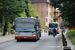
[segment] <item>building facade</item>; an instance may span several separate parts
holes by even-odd
[[[39,16],[41,26],[49,26],[47,25],[51,22],[53,22],[53,18],[54,14],[53,11],[54,9],[50,4],[49,0],[30,0],[31,3],[39,14],[40,14],[40,18]]]

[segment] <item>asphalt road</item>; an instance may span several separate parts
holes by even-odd
[[[61,34],[56,35],[55,39],[51,34],[49,37],[47,33],[42,33],[42,38],[41,36],[40,40],[36,41],[24,41],[18,42],[15,40],[14,40],[0,44],[0,50],[62,50],[62,43],[61,45],[62,41]]]

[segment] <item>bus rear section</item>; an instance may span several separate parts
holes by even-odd
[[[59,26],[58,22],[51,22],[53,23],[49,23],[49,28],[48,32],[49,36],[51,34],[53,34],[53,29],[55,28],[56,29],[56,33],[59,34]]]
[[[41,34],[39,30],[38,32],[38,28],[39,28],[37,24],[36,26],[36,19],[32,18],[17,18],[15,22],[15,38],[17,41],[25,39],[33,39],[38,40],[40,38],[40,34]],[[37,32],[36,29],[35,28],[37,28]]]
[[[36,33],[32,32],[16,32],[15,40],[16,39],[36,39]]]

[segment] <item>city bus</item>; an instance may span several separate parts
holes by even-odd
[[[53,34],[53,28],[57,29],[56,30],[56,33],[59,34],[59,23],[57,22],[53,22],[49,23],[49,26],[48,35]]]
[[[15,34],[15,39],[18,41],[25,39],[30,39],[39,40],[41,36],[40,23],[38,19],[37,18],[27,17],[25,18],[16,18],[16,19],[13,25],[14,26]]]

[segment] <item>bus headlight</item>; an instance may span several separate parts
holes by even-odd
[[[15,36],[18,36],[18,33],[16,33]]]
[[[33,36],[36,36],[35,32],[34,34],[33,32]]]

